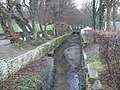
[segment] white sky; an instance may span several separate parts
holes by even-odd
[[[75,0],[75,2],[77,6],[78,9],[80,9],[82,5],[85,1],[86,0]]]
[[[77,5],[77,8],[80,9],[84,3],[88,3],[93,1],[91,0],[74,0],[76,5]]]

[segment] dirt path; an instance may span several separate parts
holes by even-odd
[[[55,63],[54,79],[53,84],[50,90],[80,90],[80,85],[84,84],[82,82],[82,75],[79,75],[83,73],[82,72],[80,64],[80,50],[79,43],[80,45],[79,40],[79,36],[72,36],[70,39],[59,48],[56,51],[54,55]]]
[[[16,45],[10,44],[10,45],[0,46],[0,60],[4,59],[7,60],[11,59],[24,53],[25,53],[30,50],[34,49],[36,47],[30,46],[27,47],[29,48],[26,48],[22,49],[24,48],[20,49],[16,47],[14,46]]]

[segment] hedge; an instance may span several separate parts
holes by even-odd
[[[103,73],[103,77],[102,78],[105,83],[106,83],[107,87],[108,90],[120,90],[120,31],[99,31],[101,32],[97,32],[96,34],[98,42],[100,46],[99,49],[102,63],[105,64],[105,69]]]

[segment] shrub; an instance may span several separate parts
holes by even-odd
[[[19,90],[42,90],[43,84],[44,86],[43,82],[36,77],[34,76],[30,77],[28,77],[21,80],[20,79],[20,83],[19,81],[18,84],[13,88],[16,90],[16,89]]]
[[[21,40],[18,40],[14,42],[14,45],[18,48],[26,48],[27,46],[26,42],[25,42]]]
[[[101,31],[96,33],[98,34],[96,35],[98,40],[98,42],[100,45],[99,49],[100,53],[100,56],[103,64],[105,64],[105,70],[103,74],[103,82],[104,80],[111,89],[112,90],[119,90],[120,88],[120,32],[118,31]]]
[[[87,43],[91,45],[92,44],[96,42],[96,37],[95,39],[96,33],[96,31],[94,30],[87,30],[85,33],[85,35],[87,39]]]

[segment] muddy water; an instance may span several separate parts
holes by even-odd
[[[64,43],[58,48],[56,50],[53,57],[54,57],[55,60],[54,65],[55,63],[55,67],[53,79],[53,83],[50,90],[80,90],[80,85],[84,84],[82,82],[82,77],[83,79],[82,74],[81,62],[80,57],[80,46],[79,37],[78,35],[74,35],[72,36]]]

